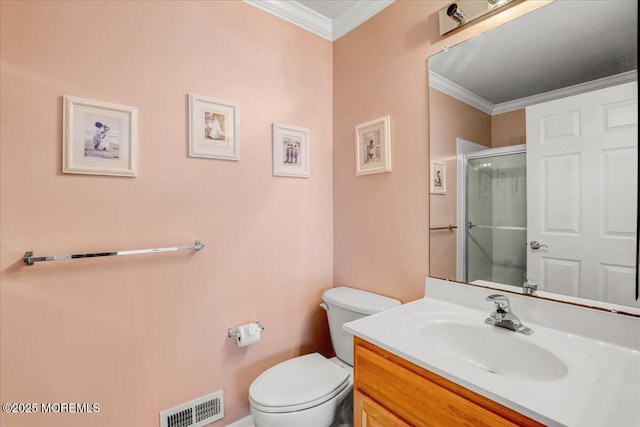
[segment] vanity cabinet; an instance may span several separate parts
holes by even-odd
[[[384,407],[361,392],[356,390],[354,394],[354,422],[355,426],[370,427],[410,427],[410,424],[408,424],[396,416]]]
[[[397,426],[467,426],[471,427],[484,426],[544,426],[525,416],[386,351],[355,336],[354,375],[354,427]]]

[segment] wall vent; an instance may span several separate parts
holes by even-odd
[[[160,415],[160,427],[201,427],[223,418],[224,416],[224,410],[223,391],[221,390],[211,394],[195,399],[189,402],[161,412]]]

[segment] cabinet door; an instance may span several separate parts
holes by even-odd
[[[421,427],[476,427],[481,426],[490,427],[542,427],[543,425],[523,415],[388,352],[357,337],[355,341],[354,388],[374,403],[384,405],[386,412],[391,414],[397,421],[398,416],[410,425]],[[367,425],[403,425],[407,424],[372,424]]]
[[[354,399],[354,427],[409,427],[411,426],[403,421],[371,399],[359,392],[355,390]]]

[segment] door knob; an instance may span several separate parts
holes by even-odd
[[[545,244],[541,244],[540,242],[533,240],[535,241],[531,241],[530,246],[531,249],[536,250],[537,250],[543,247],[545,248],[549,247]]]

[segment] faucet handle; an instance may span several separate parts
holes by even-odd
[[[496,306],[499,311],[506,311],[510,306],[509,298],[504,295],[500,294],[493,294],[488,296],[484,299],[487,301],[493,302],[497,305]]]
[[[522,285],[523,294],[528,295],[533,295],[536,290],[538,289],[538,285],[528,279],[525,279],[523,286]]]

